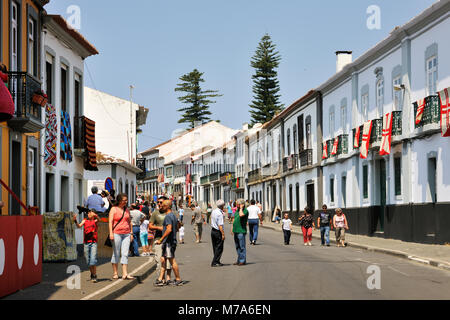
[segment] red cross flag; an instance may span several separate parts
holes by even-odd
[[[425,99],[420,99],[416,102],[415,102],[418,106],[417,108],[415,120],[415,124],[418,125],[420,122],[421,121],[425,106]]]
[[[325,141],[323,144],[323,152],[322,159],[326,159],[328,157],[327,144]]]
[[[372,120],[368,120],[370,121],[365,122],[363,126],[363,133],[361,146],[360,153],[360,158],[366,159],[368,154],[369,144],[372,127]]]
[[[392,119],[393,113],[391,112],[386,114],[383,118],[383,123],[382,138],[380,150],[379,154],[382,155],[389,155],[391,150],[391,146],[392,126]]]
[[[442,137],[446,137],[450,136],[450,111],[449,94],[449,90],[450,88],[447,88],[437,93],[439,94],[441,109],[440,123],[441,129],[441,133]]]
[[[336,137],[334,140],[332,151],[332,155],[336,155],[337,153],[339,138],[340,137]]]
[[[360,129],[359,125],[357,128],[356,126],[354,141],[354,148],[358,148],[359,146]]]

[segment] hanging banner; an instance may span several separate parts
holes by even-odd
[[[327,145],[326,141],[324,144],[323,142],[323,150],[322,159],[326,159],[328,156]]]
[[[370,121],[365,122],[363,126],[363,132],[361,148],[360,154],[360,158],[366,159],[368,154],[369,145],[372,127],[372,120],[368,120]]]
[[[420,122],[421,121],[425,106],[425,99],[421,99],[416,102],[413,102],[417,105],[417,109],[415,119],[415,123],[417,126]]]
[[[332,151],[333,152],[330,154],[335,155],[337,154],[338,145],[339,141],[339,137],[336,137],[334,140]]]
[[[383,123],[382,138],[380,150],[379,154],[382,155],[389,155],[391,150],[392,125],[392,123],[393,113],[391,112],[386,114],[383,118]]]
[[[449,88],[447,88],[437,93],[439,94],[440,102],[440,121],[441,133],[442,137],[446,137],[450,136],[450,113],[449,92]]]
[[[358,127],[360,126],[356,127],[354,140],[354,149],[359,148],[359,143],[360,131],[360,127]]]

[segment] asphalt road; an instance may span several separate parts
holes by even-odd
[[[261,299],[276,300],[284,299],[293,300],[316,299],[361,299],[368,300],[387,299],[450,299],[450,272],[388,255],[348,247],[344,248],[336,247],[334,243],[329,247],[320,247],[320,241],[313,239],[312,246],[304,247],[302,236],[292,234],[290,246],[283,245],[283,233],[270,229],[260,228],[257,246],[249,246],[247,234],[247,266],[234,266],[237,257],[233,239],[230,233],[231,225],[225,222],[226,237],[222,262],[226,266],[211,268],[212,250],[209,225],[204,225],[202,243],[196,244],[191,224],[185,224],[185,244],[177,244],[176,259],[180,267],[181,278],[186,282],[182,287],[167,286],[158,288],[152,285],[156,278],[156,273],[118,299],[137,300],[153,299],[164,300],[257,300]],[[371,270],[379,268],[379,283],[374,279],[376,274]],[[368,280],[372,287],[379,284],[380,288],[368,289]],[[330,238],[334,241],[334,232]]]

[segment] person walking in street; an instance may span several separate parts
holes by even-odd
[[[284,217],[285,218],[281,220],[282,227],[284,235],[284,243],[285,245],[289,245],[290,241],[292,226],[292,222],[289,218],[288,213],[285,213]]]
[[[307,245],[311,246],[312,236],[312,232],[314,228],[315,231],[315,226],[313,218],[311,211],[311,210],[308,206],[304,208],[304,214],[299,218],[299,222],[302,227],[303,237],[304,241],[304,245],[307,246]]]
[[[224,245],[225,236],[224,229],[224,220],[223,211],[225,204],[223,200],[218,200],[216,203],[217,208],[212,211],[211,218],[211,236],[213,252],[213,259],[211,263],[211,267],[223,266],[224,265],[220,262],[223,251]]]
[[[162,267],[163,255],[161,243],[158,244],[158,240],[162,237],[163,233],[163,225],[165,217],[164,213],[159,211],[162,207],[163,202],[169,198],[162,196],[158,197],[157,206],[154,212],[152,213],[149,224],[149,230],[150,230],[155,232],[154,239],[154,244],[155,260],[157,264],[157,268],[156,270],[158,275]],[[171,266],[164,261],[164,265],[166,273],[166,284],[170,283]],[[156,281],[154,285],[159,285]]]
[[[131,256],[135,256],[138,257],[140,256],[139,252],[139,248],[140,232],[140,228],[141,222],[145,219],[145,215],[141,212],[136,204],[132,204],[130,213],[131,217],[132,226],[133,234],[133,238],[131,248],[130,248],[132,253]]]
[[[150,256],[149,242],[147,241],[149,240],[148,233],[149,219],[149,215],[145,214],[145,217],[140,226],[140,239],[143,250],[142,256]]]
[[[183,222],[183,218],[184,214],[183,204],[181,203],[180,202],[179,210],[178,210],[180,222]]]
[[[194,231],[196,239],[196,243],[200,243],[201,242],[202,232],[202,228],[203,224],[207,224],[206,223],[204,216],[200,207],[195,207],[195,205],[191,203],[191,209],[193,213],[191,221],[191,225],[194,224]]]
[[[109,217],[109,235],[113,245],[113,253],[111,261],[113,269],[113,279],[118,279],[118,268],[119,258],[122,265],[122,279],[127,280],[131,280],[135,277],[130,276],[127,269],[128,263],[128,253],[130,246],[130,241],[132,241],[133,237],[130,213],[127,207],[128,198],[126,194],[122,193],[117,196],[117,206],[115,206],[110,210]]]
[[[158,278],[155,284],[158,286],[162,286],[166,284],[163,281],[167,262],[169,262],[174,272],[175,276],[175,281],[173,284],[177,286],[182,286],[183,282],[180,277],[179,267],[175,259],[175,253],[177,244],[176,235],[179,228],[179,222],[176,217],[173,213],[171,209],[171,204],[170,200],[164,200],[160,209],[165,215],[163,223],[163,234],[161,238],[155,243],[158,245],[162,245],[162,261],[161,270]]]
[[[329,237],[330,233],[330,228],[332,231],[332,222],[331,224],[332,219],[331,215],[327,210],[327,206],[324,204],[322,207],[323,211],[320,212],[318,217],[317,224],[320,228],[321,238],[321,244],[323,247],[326,243],[326,246],[330,246],[330,241]]]
[[[256,245],[256,243],[258,235],[259,223],[263,224],[262,219],[262,213],[260,209],[256,204],[256,200],[251,200],[251,205],[247,208],[248,214],[248,222],[250,238],[249,239],[251,245]]]
[[[226,210],[227,208],[228,222],[231,223],[232,216],[233,212],[232,205],[233,207],[232,201],[230,200],[227,205]]]
[[[90,276],[90,280],[95,283],[97,282],[96,263],[97,265],[97,252],[98,230],[98,226],[99,218],[95,210],[90,209],[88,213],[88,217],[86,218],[80,223],[77,222],[77,217],[76,213],[73,217],[74,222],[78,228],[84,227],[84,251],[86,262],[89,268],[91,274]]]
[[[335,208],[335,213],[336,213],[333,218],[333,225],[335,229],[335,233],[337,245],[337,247],[344,247],[346,246],[345,241],[345,230],[348,230],[348,223],[345,214],[343,213],[341,208],[337,208],[336,210]]]
[[[180,221],[179,237],[180,243],[183,244],[184,244],[184,230],[185,232],[184,224]]]
[[[206,222],[208,224],[210,224],[210,219],[212,211],[212,207],[210,203],[209,202],[207,206],[207,210],[206,217],[207,215]]]
[[[239,209],[236,212],[233,219],[233,227],[231,233],[234,237],[234,240],[237,253],[237,261],[233,264],[240,266],[246,265],[246,243],[245,239],[247,231],[248,213],[247,209],[245,207],[245,202],[242,198],[237,201]]]

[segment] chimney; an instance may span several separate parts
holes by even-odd
[[[248,123],[244,123],[242,127],[242,130],[247,131],[249,126]]]
[[[352,62],[352,51],[336,51],[336,73],[340,72],[346,65]]]

